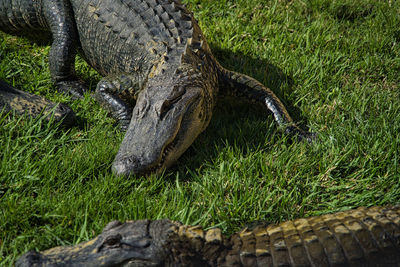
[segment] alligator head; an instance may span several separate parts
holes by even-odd
[[[139,221],[133,221],[123,224],[117,221],[110,222],[99,236],[87,242],[71,247],[57,247],[41,252],[29,252],[25,254],[17,261],[16,266],[156,266],[165,260],[167,256],[162,246],[169,234],[169,230],[173,225],[168,221],[161,221],[152,223],[147,220],[141,220]],[[157,240],[152,239],[152,236],[157,237]]]
[[[155,221],[145,220],[122,222],[116,221],[110,222],[99,236],[89,241],[70,247],[57,247],[41,252],[29,252],[20,257],[16,263],[16,267],[35,266],[104,266],[196,266],[207,266],[207,262],[203,260],[203,256],[199,254],[191,243],[196,241],[187,226],[182,226],[180,223],[167,220],[159,220]]]
[[[193,142],[198,135],[205,129],[210,120],[213,103],[209,96],[211,91],[210,86],[207,82],[201,83],[196,81],[194,77],[201,81],[206,81],[206,79],[199,79],[201,74],[195,75],[187,75],[187,71],[185,75],[173,76],[164,75],[161,79],[154,78],[139,95],[134,109],[132,113],[132,118],[129,126],[113,164],[113,170],[117,175],[144,174],[160,171],[168,167],[176,161]]]

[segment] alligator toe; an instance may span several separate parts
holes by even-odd
[[[61,81],[56,83],[56,87],[59,92],[62,92],[70,95],[74,98],[78,99],[82,99],[84,96],[84,92],[88,91],[87,90],[86,86],[81,82],[76,80],[71,80],[73,81]]]
[[[286,129],[286,133],[293,137],[297,138],[300,141],[305,141],[311,144],[312,143],[317,140],[317,133],[316,133],[305,131],[301,129],[296,126],[288,126]]]

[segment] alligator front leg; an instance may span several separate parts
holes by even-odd
[[[53,40],[49,55],[49,65],[52,79],[55,83],[58,91],[68,93],[75,97],[81,98],[86,88],[76,77],[74,67],[78,36],[71,4],[68,0],[43,0],[43,8],[44,16],[51,31]]]
[[[285,127],[285,132],[302,140],[306,140],[311,143],[316,137],[315,133],[311,133],[303,130],[296,126],[285,107],[276,95],[268,88],[256,80],[246,75],[221,68],[220,73],[220,91],[222,94],[231,95],[255,102],[260,104],[273,113],[276,122],[281,126]]]
[[[129,125],[131,118],[135,100],[138,93],[141,89],[143,85],[143,83],[137,81],[141,80],[127,75],[123,75],[116,77],[108,77],[104,78],[98,83],[96,91],[96,98],[99,103],[106,109],[110,112],[113,117],[119,122],[120,127],[122,131],[126,131]]]

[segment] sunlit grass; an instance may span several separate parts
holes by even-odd
[[[39,119],[17,118],[4,114],[0,115],[0,265],[11,265],[18,256],[30,249],[42,250],[53,246],[73,244],[93,237],[111,220],[168,218],[190,224],[200,224],[206,227],[219,226],[229,235],[251,221],[262,220],[273,222],[336,211],[364,205],[396,204],[400,202],[399,170],[400,124],[400,47],[400,5],[395,1],[340,0],[284,1],[246,0],[231,1],[187,0],[188,6],[195,14],[215,55],[225,67],[248,74],[270,87],[287,105],[289,112],[304,127],[318,133],[318,141],[311,145],[292,141],[279,131],[270,115],[261,109],[244,104],[222,101],[216,109],[211,124],[173,168],[162,175],[148,177],[124,178],[112,176],[110,167],[123,136],[116,128],[112,119],[87,95],[84,100],[73,100],[54,91],[50,78],[47,59],[48,47],[41,47],[20,38],[2,34],[0,42],[0,78],[18,88],[40,94],[52,100],[69,104],[79,116],[79,125],[67,131]],[[100,77],[79,59],[77,65],[78,72],[94,90]]]

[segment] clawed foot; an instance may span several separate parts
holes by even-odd
[[[87,92],[87,89],[85,85],[81,82],[77,80],[71,80],[69,81],[61,81],[56,83],[57,90],[60,92],[66,93],[72,96],[73,98],[80,99],[84,97],[83,95],[86,90]]]
[[[313,143],[317,138],[317,134],[315,133],[302,130],[296,126],[290,126],[286,128],[286,133],[287,133],[292,136],[296,137],[299,141],[306,141],[309,143]]]
[[[306,141],[311,144],[312,143],[316,141],[317,139],[317,133],[311,132],[309,132],[303,131],[303,133],[298,135],[299,140],[302,141]]]
[[[123,120],[119,120],[118,123],[119,127],[122,132],[126,132],[128,129],[130,122],[130,120],[124,119]]]

